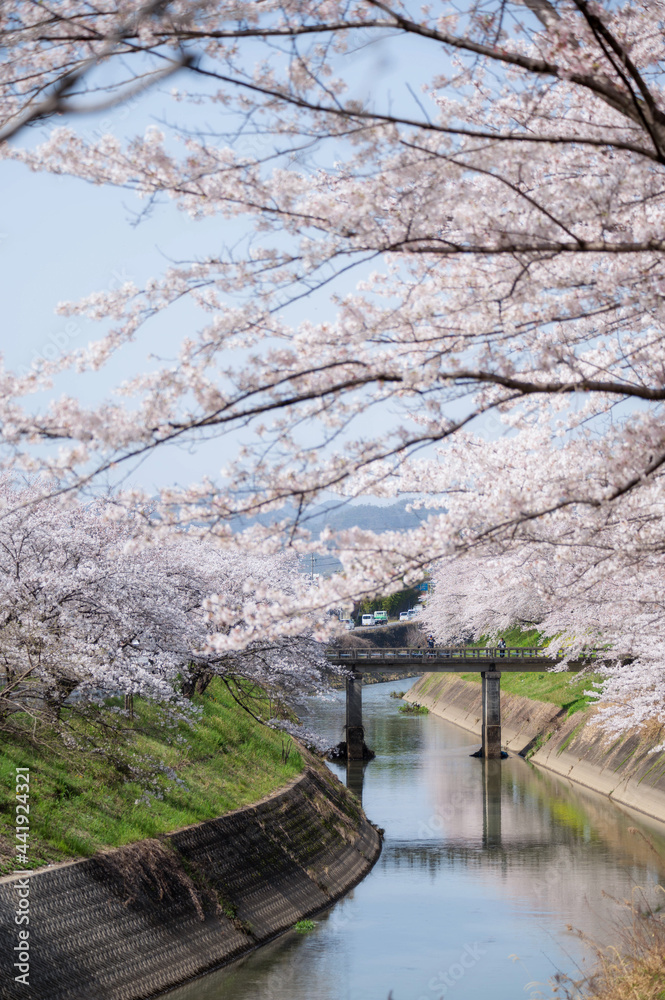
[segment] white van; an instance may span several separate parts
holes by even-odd
[[[361,625],[364,626],[374,626],[374,618],[372,614],[362,614]]]

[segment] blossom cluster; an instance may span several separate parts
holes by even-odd
[[[109,498],[91,503],[42,497],[44,484],[21,487],[6,479],[0,486],[0,630],[3,638],[0,659],[0,717],[6,722],[17,712],[56,721],[65,703],[100,702],[112,695],[136,695],[177,706],[196,691],[202,692],[213,677],[221,677],[241,692],[248,682],[280,698],[325,687],[327,667],[320,644],[312,636],[317,620],[303,612],[294,625],[283,621],[283,629],[258,629],[263,610],[271,620],[268,584],[273,601],[280,592],[289,600],[304,587],[293,555],[257,556],[219,551],[211,541],[188,534],[168,534],[145,545],[132,517],[118,515],[118,503]],[[219,641],[246,633],[243,641]]]
[[[374,0],[224,0],[135,4],[113,0],[102,11],[79,0],[50,7],[14,0],[0,14],[5,59],[0,75],[0,154],[33,169],[118,187],[154,207],[164,197],[191,220],[216,219],[235,236],[139,285],[130,282],[58,308],[100,323],[98,341],[24,373],[0,372],[1,463],[41,473],[69,489],[175,442],[189,446],[223,437],[235,455],[213,481],[163,493],[158,535],[177,568],[165,574],[170,602],[191,593],[193,539],[182,540],[183,526],[208,530],[201,603],[160,624],[158,608],[142,598],[149,633],[160,636],[160,668],[153,677],[150,643],[138,654],[101,631],[96,610],[87,611],[90,678],[100,649],[114,650],[112,665],[130,662],[137,685],[170,685],[187,648],[201,666],[249,657],[259,678],[264,656],[288,688],[305,613],[318,640],[327,634],[316,616],[347,600],[412,585],[430,565],[477,567],[478,600],[452,599],[439,628],[477,630],[486,614],[482,585],[492,595],[494,622],[536,617],[575,643],[596,632],[616,652],[616,672],[605,685],[613,724],[620,727],[662,710],[661,555],[665,549],[665,108],[661,4],[639,0],[601,4],[587,0],[471,1],[464,10],[445,0],[434,9]],[[169,318],[184,300],[197,312],[174,360],[150,360],[95,406],[51,391],[60,372],[94,372]],[[348,497],[425,493],[422,525],[406,533],[345,532],[319,541],[306,532],[308,512],[323,492]],[[172,123],[130,137],[81,135],[76,112],[130,95],[180,69]],[[335,545],[344,573],[305,594],[275,584],[269,568],[284,549],[308,554],[321,544]],[[420,53],[406,76],[367,90],[355,60],[375,42]],[[207,562],[251,557],[256,588],[236,598],[213,580],[233,575]],[[131,604],[140,578],[160,575],[149,547],[120,564]],[[62,671],[74,670],[64,629],[34,623],[36,649],[62,642]],[[24,125],[46,121],[50,132],[35,143]],[[120,596],[109,598],[109,620],[122,619]],[[42,412],[27,395],[53,394]],[[22,612],[5,625],[26,634]]]

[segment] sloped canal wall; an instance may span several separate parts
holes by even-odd
[[[169,835],[97,855],[89,859],[37,872],[29,877],[29,925],[15,923],[21,876],[0,881],[0,941],[2,969],[1,1000],[136,1000],[152,996],[237,957],[331,904],[363,878],[380,854],[381,836],[366,818],[357,801],[322,764],[309,768],[290,786],[255,805]],[[29,930],[29,986],[15,980],[20,971],[13,967],[21,929]]]
[[[568,718],[565,710],[555,705],[501,692],[502,747],[527,757],[534,763],[610,797],[615,802],[665,822],[665,752],[651,752],[663,737],[638,735],[609,739],[594,724],[593,711],[579,712]],[[481,685],[450,674],[426,674],[405,694],[405,700],[426,706],[432,713],[481,736]]]

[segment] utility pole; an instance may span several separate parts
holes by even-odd
[[[315,585],[314,584],[314,566],[315,568],[316,557],[314,553],[311,553],[311,563],[310,578],[311,586]]]

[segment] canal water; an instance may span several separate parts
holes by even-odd
[[[478,746],[478,738],[434,716],[404,716],[398,710],[402,702],[389,696],[392,690],[408,690],[414,679],[365,687],[363,695],[367,742],[376,752],[376,759],[355,769],[349,780],[361,793],[368,818],[386,830],[383,851],[371,874],[341,901],[316,918],[315,929],[306,935],[290,932],[231,965],[167,994],[168,1000],[389,1000],[538,1000],[552,997],[553,978],[560,972],[579,979],[593,963],[592,949],[579,935],[607,944],[618,939],[617,923],[627,918],[625,901],[665,903],[665,863],[665,827],[621,810],[604,797],[587,791],[515,757],[499,762],[484,762],[469,756]],[[341,692],[328,701],[310,699],[300,707],[303,721],[336,743],[342,736],[344,697]],[[330,765],[343,781],[347,779],[345,766]]]

